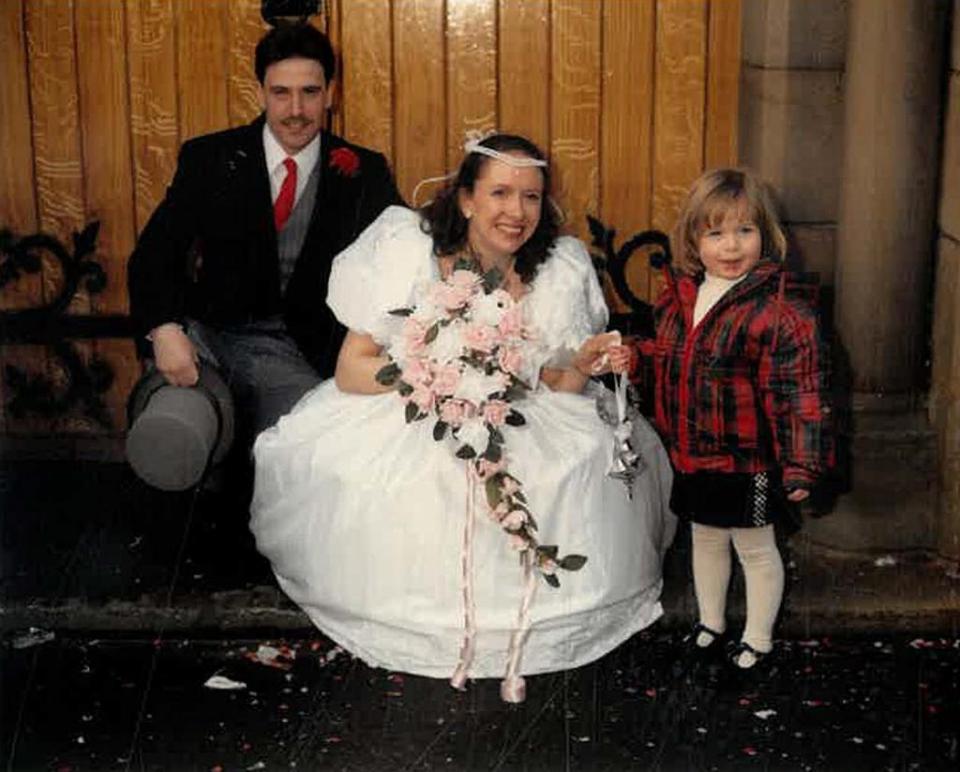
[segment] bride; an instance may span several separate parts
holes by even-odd
[[[617,429],[598,414],[598,405],[612,396],[590,377],[607,368],[605,353],[616,344],[617,333],[602,334],[609,317],[588,253],[577,239],[558,236],[557,214],[549,201],[550,169],[540,149],[522,137],[500,134],[467,143],[460,169],[435,200],[419,211],[389,207],[333,264],[327,302],[347,331],[334,378],[317,387],[255,443],[256,477],[251,524],[259,550],[270,560],[281,587],[329,637],[371,665],[433,677],[449,677],[460,688],[466,679],[504,676],[503,699],[523,700],[523,674],[563,670],[597,659],[660,617],[661,558],[673,535],[674,520],[667,507],[671,470],[658,438],[640,417],[633,417],[631,444],[641,458],[633,474],[610,476],[618,451]],[[402,340],[411,336],[398,314],[419,314],[444,279],[470,283],[470,267],[499,281],[499,296],[523,323],[515,382],[530,389],[504,410],[483,413],[498,453],[464,457],[466,428],[435,438],[441,421],[419,420],[435,408],[432,398],[413,404]],[[451,392],[443,429],[457,427],[453,412],[477,409]],[[461,341],[457,362],[475,361],[492,346]],[[490,500],[489,481],[498,489]]]

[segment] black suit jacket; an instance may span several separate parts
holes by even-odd
[[[132,316],[143,334],[162,323],[191,317],[213,325],[239,324],[282,314],[291,335],[324,378],[332,374],[344,330],[325,304],[331,260],[389,205],[402,202],[383,156],[323,131],[318,162],[320,177],[313,216],[299,257],[284,295],[280,291],[279,264],[270,188],[262,140],[263,115],[249,125],[195,138],[182,145],[174,178],[164,198],[142,232],[128,265],[128,281]]]

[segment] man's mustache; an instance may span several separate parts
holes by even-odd
[[[310,121],[308,119],[301,117],[289,117],[281,121],[281,124],[288,127],[292,127],[296,126],[300,127],[304,127],[310,124]]]

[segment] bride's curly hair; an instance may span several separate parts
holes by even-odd
[[[462,213],[458,198],[461,189],[471,193],[484,165],[492,161],[491,157],[470,151],[464,157],[456,174],[433,199],[420,209],[422,230],[433,238],[433,253],[439,257],[454,255],[464,250],[467,245],[468,227],[469,222]],[[539,267],[546,259],[559,233],[560,225],[559,211],[550,198],[551,184],[550,166],[537,167],[543,176],[543,195],[540,219],[532,235],[515,253],[515,270],[523,282],[529,284],[535,276]],[[478,144],[503,153],[516,153],[539,160],[546,160],[545,156],[535,144],[523,137],[510,134],[495,134],[484,139]]]

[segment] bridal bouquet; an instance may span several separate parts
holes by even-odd
[[[504,426],[521,427],[526,420],[514,406],[529,390],[529,364],[523,343],[532,337],[523,322],[522,309],[501,286],[503,276],[496,268],[482,275],[475,262],[459,259],[448,277],[429,286],[416,308],[399,308],[389,312],[403,321],[388,347],[390,362],[376,374],[378,383],[395,386],[404,403],[407,423],[434,418],[433,438],[448,443],[457,457],[465,460],[475,478],[483,483],[490,517],[505,530],[511,547],[521,553],[530,551],[537,570],[550,585],[558,587],[557,569],[577,571],[587,562],[583,555],[570,554],[559,558],[557,545],[540,545],[533,533],[538,529],[519,480],[508,472]]]

